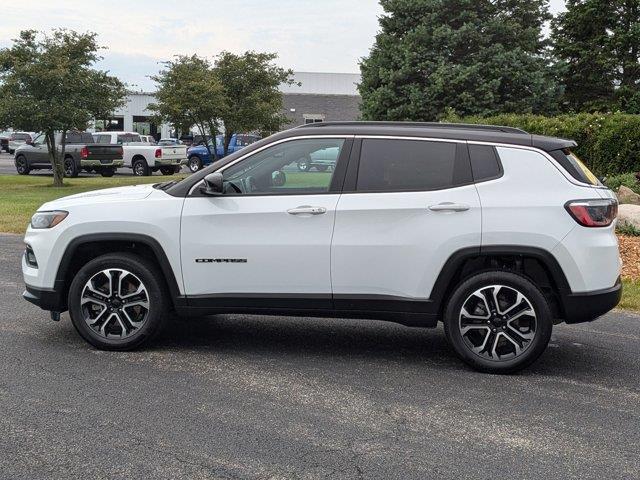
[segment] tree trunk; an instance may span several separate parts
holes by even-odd
[[[234,134],[234,132],[229,130],[225,131],[224,144],[224,155],[225,157],[228,153],[228,149],[232,138]]]
[[[53,187],[62,187],[63,185],[64,172],[63,165],[57,152],[57,146],[55,142],[55,131],[47,131],[45,134],[51,166],[52,166],[53,176]]]

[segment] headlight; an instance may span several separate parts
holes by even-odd
[[[67,216],[69,212],[63,211],[51,211],[47,212],[38,212],[32,216],[31,223],[31,227],[35,229],[43,229],[52,228],[64,220]]]

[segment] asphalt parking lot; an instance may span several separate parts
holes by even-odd
[[[447,347],[441,329],[419,330],[380,322],[248,316],[221,316],[174,321],[155,343],[143,351],[123,353],[97,351],[83,342],[75,332],[66,314],[60,323],[49,321],[47,313],[21,300],[22,284],[19,266],[22,245],[20,236],[0,236],[0,447],[0,479],[110,478],[405,479],[573,478],[640,479],[640,317],[616,311],[590,324],[556,327],[550,347],[538,364],[518,376],[494,376],[476,373],[464,367]]]

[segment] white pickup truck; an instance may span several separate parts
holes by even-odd
[[[140,135],[134,132],[116,132],[98,132],[93,135],[97,143],[112,144],[118,144],[123,146],[124,156],[124,167],[132,168],[134,175],[140,176],[147,176],[154,172],[159,171],[164,175],[171,175],[180,171],[182,163],[186,162],[187,157],[186,146],[182,145],[161,146],[153,145],[142,141]]]

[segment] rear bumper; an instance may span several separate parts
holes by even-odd
[[[180,165],[188,159],[185,158],[177,158],[173,159],[156,159],[155,164],[158,166],[173,166]]]
[[[616,283],[613,287],[607,289],[590,292],[571,294],[563,296],[563,304],[565,316],[565,321],[569,324],[587,322],[594,320],[613,309],[620,301],[622,293],[622,285],[619,277]]]
[[[43,309],[44,310],[62,312],[67,310],[66,299],[64,299],[60,291],[53,289],[40,289],[26,284],[23,294],[23,298],[29,302]]]
[[[87,159],[80,162],[81,167],[116,167],[116,168],[124,166],[124,162],[122,159],[114,160],[110,162],[106,163],[101,162],[100,160],[95,160]]]

